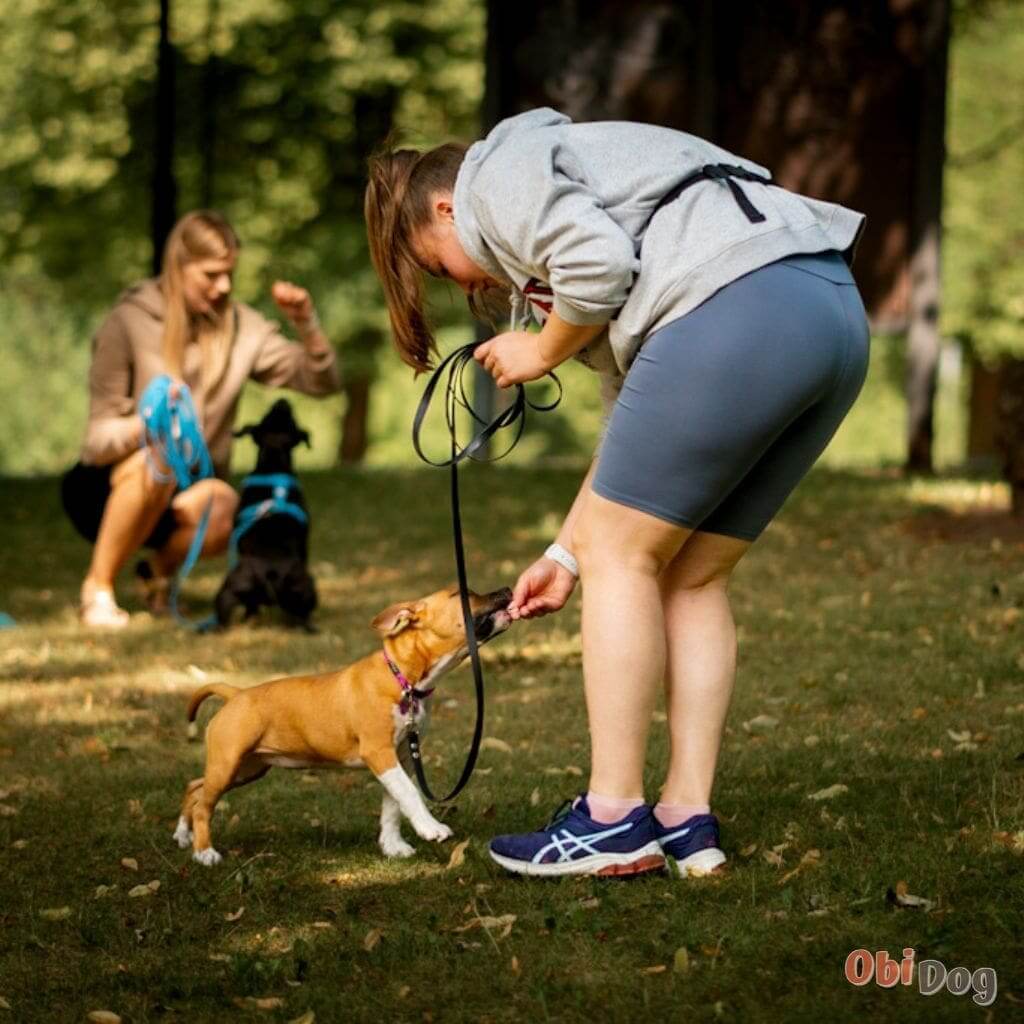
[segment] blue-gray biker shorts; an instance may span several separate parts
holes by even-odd
[[[640,348],[609,419],[592,485],[596,494],[680,526],[752,541],[761,533],[826,446],[862,388],[868,364],[869,332],[863,304],[847,265],[837,252],[787,257],[748,274],[727,285],[694,310],[658,330]]]

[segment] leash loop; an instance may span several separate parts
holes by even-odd
[[[473,772],[479,752],[484,722],[484,680],[469,602],[458,483],[458,465],[465,460],[493,462],[505,457],[517,444],[523,432],[528,408],[540,412],[553,410],[560,403],[563,393],[561,382],[552,371],[547,374],[557,385],[557,394],[553,402],[547,404],[535,403],[527,398],[524,384],[517,384],[515,397],[512,404],[488,423],[478,415],[467,395],[464,370],[474,362],[473,353],[481,342],[476,341],[454,350],[435,369],[425,389],[414,418],[412,433],[413,447],[422,461],[434,467],[449,468],[454,548],[464,625],[473,673],[477,712],[470,749],[459,779],[449,793],[441,798],[434,795],[425,776],[418,732],[414,723],[407,733],[410,753],[420,789],[429,800],[441,803],[450,802],[464,788]],[[445,411],[451,446],[449,459],[437,461],[426,456],[421,444],[421,430],[435,393],[446,372]],[[516,428],[510,445],[499,455],[488,459],[477,456],[485,444],[500,431],[510,427]],[[457,414],[461,406],[482,429],[465,446],[460,446],[457,435]]]

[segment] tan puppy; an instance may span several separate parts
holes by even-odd
[[[256,781],[273,768],[368,767],[384,786],[379,843],[386,857],[406,857],[415,853],[399,832],[401,816],[408,818],[417,834],[425,840],[442,841],[453,835],[450,829],[432,816],[418,790],[398,762],[397,749],[407,730],[425,716],[424,700],[439,677],[459,664],[468,654],[459,590],[454,586],[417,601],[395,603],[376,616],[371,624],[381,636],[384,647],[337,673],[279,679],[246,690],[219,683],[203,686],[193,693],[187,710],[190,723],[204,699],[214,694],[227,701],[207,725],[205,775],[188,783],[174,837],[183,849],[192,843],[194,860],[211,867],[223,859],[210,843],[210,820],[218,800],[228,790]],[[508,628],[511,619],[507,609],[512,592],[506,588],[487,595],[469,594],[477,643],[483,643]]]

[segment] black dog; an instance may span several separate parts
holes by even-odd
[[[309,444],[309,435],[296,425],[289,401],[280,398],[258,424],[247,426],[234,433],[236,437],[250,435],[260,448],[255,473],[243,480],[240,505],[235,517],[231,557],[237,557],[215,599],[217,626],[222,629],[228,625],[233,611],[239,605],[244,606],[247,620],[262,606],[277,606],[309,631],[315,631],[309,620],[318,603],[315,584],[307,569],[309,518],[300,486],[292,471],[292,449],[301,442]]]

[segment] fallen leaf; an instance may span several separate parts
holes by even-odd
[[[514,974],[519,975],[521,969],[519,961],[517,957],[513,956],[511,960],[511,969]]]
[[[904,908],[913,909],[921,909],[926,913],[930,912],[934,905],[934,901],[908,893],[908,884],[902,880],[897,882],[895,890],[891,888],[887,890],[886,899],[888,903]]]
[[[577,777],[582,777],[582,769],[575,765],[566,765],[564,768],[565,773]]]
[[[238,908],[238,910],[233,913],[226,913],[224,916],[225,921],[230,922],[238,921],[243,915],[245,911],[244,906]]]
[[[236,1005],[242,1008],[253,1008],[263,1010],[269,1010],[281,1008],[284,1004],[284,1000],[279,997],[253,997],[236,997],[233,1001]]]
[[[750,857],[758,848],[758,843],[752,843],[740,850],[740,856],[746,858]]]
[[[128,893],[129,898],[138,898],[147,897],[156,893],[159,889],[161,884],[158,879],[153,881],[135,886]]]
[[[64,907],[43,909],[39,911],[39,916],[45,920],[54,921],[64,920],[71,917],[72,911],[69,905]]]
[[[517,919],[517,915],[511,914],[498,916],[482,916],[478,915],[463,925],[452,929],[453,932],[464,932],[483,927],[488,931],[500,929],[498,938],[506,938],[510,933],[513,925]]]
[[[11,844],[13,849],[21,850],[26,848],[29,844],[27,840],[23,839],[18,839]]]
[[[141,817],[143,814],[142,802],[138,799],[129,799],[128,806],[129,814],[136,817]]]
[[[187,669],[188,673],[196,680],[200,682],[205,682],[209,677],[207,673],[204,670],[193,664],[188,664]]]
[[[363,947],[365,951],[370,952],[378,945],[384,933],[380,929],[374,928],[368,932],[363,941]]]
[[[470,840],[468,839],[458,843],[453,849],[446,869],[450,869],[462,866],[465,861],[466,850],[469,846]]]
[[[815,801],[829,800],[841,795],[849,791],[849,787],[840,783],[838,783],[808,795],[808,799]]]
[[[122,1018],[117,1014],[108,1010],[92,1010],[87,1015],[87,1020],[96,1024],[120,1024]]]
[[[488,749],[495,750],[505,753],[512,753],[512,748],[507,742],[495,737],[485,737],[481,742],[480,749],[484,750]]]
[[[673,964],[673,972],[678,973],[685,974],[689,972],[690,964],[689,954],[687,947],[681,947],[674,953]]]
[[[95,890],[94,895],[94,899],[99,899],[104,897],[118,889],[116,884],[114,885],[98,885]]]
[[[762,853],[765,860],[770,864],[777,867],[781,867],[783,862],[782,856],[774,850],[764,850]]]
[[[654,975],[663,973],[667,971],[667,966],[663,964],[659,964],[648,967],[642,968],[638,971],[642,975]]]
[[[947,735],[956,743],[964,743],[970,741],[972,737],[970,730],[956,731],[947,728]]]
[[[5,804],[0,804],[0,817],[12,817],[17,815],[18,813],[17,809],[12,806]]]
[[[530,799],[530,805],[535,807],[539,805],[540,801],[540,792],[539,788],[534,788],[531,794]]]
[[[788,872],[779,880],[778,884],[783,885],[790,879],[807,868],[816,866],[820,863],[821,855],[819,850],[815,849],[810,849],[804,855],[796,866]]]
[[[402,985],[398,992],[398,998],[403,999],[407,997],[411,991],[411,985]]]
[[[289,1021],[288,1024],[314,1024],[316,1018],[314,1010],[307,1010],[304,1014]]]
[[[12,1008],[8,1001],[2,997],[0,997],[0,1009],[10,1011]]]
[[[124,857],[120,862],[121,866],[130,871],[138,871],[138,863],[136,859],[128,857]]]
[[[755,734],[767,732],[776,728],[779,724],[778,719],[771,716],[762,714],[742,723],[742,727],[746,732]]]

